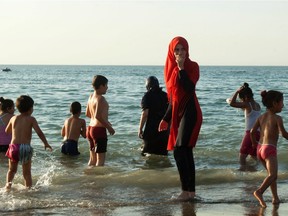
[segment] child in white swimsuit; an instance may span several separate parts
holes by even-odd
[[[246,159],[248,155],[249,155],[257,161],[256,150],[257,149],[252,146],[252,144],[250,136],[250,131],[254,124],[257,118],[260,116],[261,112],[261,108],[259,104],[254,100],[253,95],[252,89],[249,87],[248,83],[244,83],[234,94],[231,99],[228,99],[227,102],[230,106],[237,108],[241,108],[244,112],[245,118],[245,124],[246,124],[244,137],[243,137],[240,149],[239,159],[240,163],[240,170],[244,171],[245,170],[247,169],[246,163]],[[256,135],[257,140],[259,140],[260,133],[258,132]],[[241,101],[236,101],[238,95]]]

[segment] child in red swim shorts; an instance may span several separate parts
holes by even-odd
[[[267,107],[267,111],[258,118],[255,123],[251,131],[251,138],[253,146],[256,147],[257,145],[257,154],[258,158],[266,169],[268,174],[266,178],[263,181],[261,185],[254,193],[255,198],[257,199],[262,207],[266,207],[266,204],[263,198],[263,194],[270,185],[273,198],[272,203],[275,204],[279,204],[280,202],[277,192],[277,177],[278,173],[277,150],[277,143],[280,132],[284,138],[288,139],[288,134],[284,127],[282,117],[276,114],[281,112],[283,107],[283,94],[280,92],[271,90],[267,92],[265,90],[261,93],[263,105]],[[260,139],[258,144],[256,137],[257,130],[261,127],[260,135]]]
[[[111,124],[108,120],[108,113],[109,105],[104,96],[102,95],[106,94],[108,87],[108,79],[102,75],[98,75],[93,78],[92,84],[94,91],[90,96],[87,104],[86,111],[86,116],[91,119],[89,125],[87,129],[87,138],[90,144],[90,158],[88,164],[90,166],[104,166],[106,153],[107,149],[107,141],[106,128],[112,136],[115,132]]]

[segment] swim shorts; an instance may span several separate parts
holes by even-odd
[[[88,126],[86,134],[86,136],[89,142],[90,146],[90,151],[94,151],[97,153],[103,153],[107,152],[107,141],[108,141],[107,137],[106,128],[102,127],[98,127]]]
[[[78,150],[78,142],[74,140],[68,139],[64,141],[63,140],[61,147],[61,151],[63,154],[70,155],[78,155],[81,153]]]
[[[257,155],[258,159],[263,160],[264,160],[272,156],[277,156],[277,150],[276,146],[269,144],[258,144],[257,147]]]
[[[244,137],[243,137],[240,149],[240,153],[246,155],[256,156],[257,154],[256,152],[256,148],[253,148],[253,147],[250,135],[250,131],[248,129],[245,133]],[[260,133],[258,130],[256,133],[256,141],[259,141],[260,137]]]
[[[8,149],[6,153],[6,156],[13,162],[19,162],[19,161],[23,164],[31,160],[32,158],[33,152],[33,148],[29,145],[31,144],[10,144]]]

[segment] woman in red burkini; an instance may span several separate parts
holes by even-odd
[[[159,125],[159,131],[167,130],[170,122],[171,124],[167,150],[174,150],[174,156],[180,177],[182,189],[182,192],[175,198],[180,201],[187,201],[195,198],[195,167],[193,153],[193,149],[196,145],[202,122],[202,114],[195,91],[196,85],[199,78],[199,67],[197,63],[190,60],[189,57],[189,49],[188,42],[182,37],[175,37],[170,43],[164,71],[164,77],[166,85],[169,102],[169,106],[163,119]]]

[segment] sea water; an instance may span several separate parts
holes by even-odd
[[[141,141],[137,135],[141,111],[140,102],[145,91],[145,79],[152,75],[158,77],[161,86],[165,88],[163,80],[163,66],[41,66],[11,65],[12,72],[1,72],[0,96],[14,100],[22,94],[30,95],[35,102],[33,115],[37,120],[49,143],[54,148],[53,152],[44,151],[43,143],[33,131],[32,145],[34,149],[32,166],[33,186],[32,190],[26,190],[23,184],[22,168],[18,165],[18,171],[13,182],[12,190],[8,193],[4,189],[8,167],[8,161],[4,154],[0,154],[0,214],[5,215],[41,215],[46,214],[69,215],[177,215],[181,211],[183,215],[197,212],[198,207],[214,203],[241,203],[244,207],[258,204],[251,194],[261,183],[266,174],[262,166],[249,159],[248,163],[252,168],[250,172],[238,172],[239,165],[238,160],[239,148],[244,132],[244,115],[242,111],[228,106],[226,101],[244,82],[248,82],[254,93],[254,98],[261,104],[260,90],[278,90],[283,92],[286,99],[288,92],[288,67],[200,66],[200,78],[196,91],[203,113],[203,124],[194,154],[196,167],[196,187],[197,199],[194,203],[183,206],[171,204],[171,196],[180,192],[180,182],[172,151],[168,157],[158,156],[142,157],[140,153]],[[86,119],[88,125],[90,120],[85,117],[85,110],[88,98],[93,91],[91,83],[93,76],[99,74],[108,77],[108,90],[105,96],[109,104],[109,119],[116,132],[113,136],[108,135],[108,149],[105,167],[88,167],[89,153],[89,145],[83,137],[79,139],[80,156],[72,157],[61,155],[60,148],[62,139],[61,130],[65,119],[70,116],[69,107],[73,101],[79,101],[82,105],[82,118]],[[286,188],[288,183],[288,141],[280,137],[278,144],[279,176],[278,181],[279,195],[284,202],[288,200]],[[288,130],[287,102],[284,98],[284,109],[280,113]],[[267,191],[265,199],[271,201],[271,194]],[[129,209],[134,206],[134,212],[130,214]],[[262,106],[262,113],[266,109]]]

